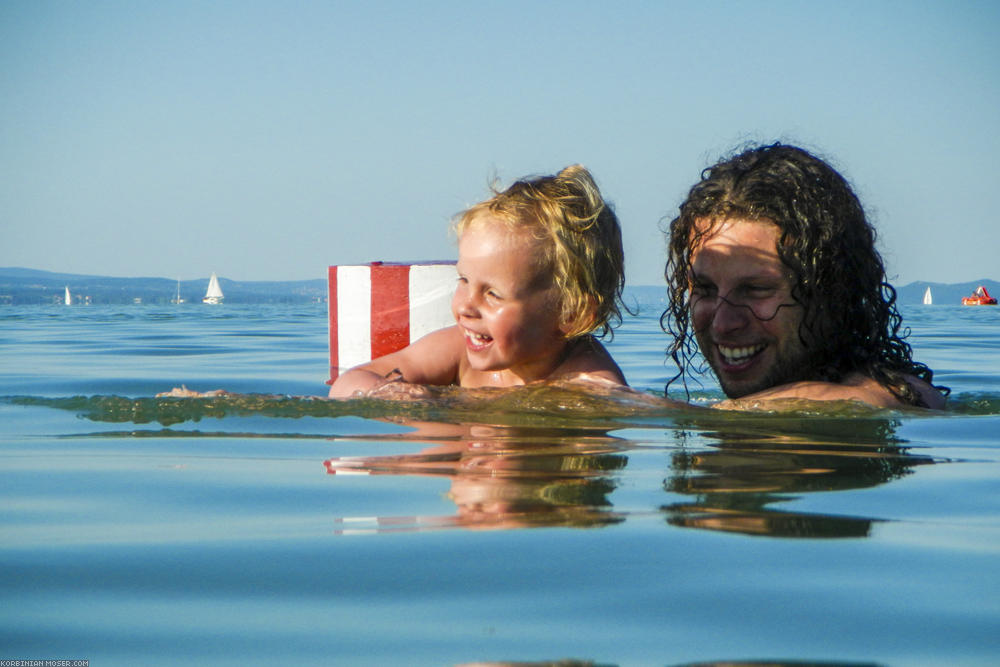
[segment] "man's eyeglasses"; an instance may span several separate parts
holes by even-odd
[[[689,295],[691,312],[700,318],[710,313],[713,319],[723,302],[733,308],[744,308],[759,321],[766,322],[774,319],[782,307],[794,307],[798,305],[794,301],[786,303],[782,298],[789,298],[785,290],[768,287],[736,287],[725,295],[720,295],[711,287],[700,287],[696,285],[691,288]]]

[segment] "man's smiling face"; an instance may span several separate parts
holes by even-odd
[[[708,230],[692,254],[690,298],[691,320],[699,347],[728,397],[737,398],[780,385],[808,378],[808,354],[798,334],[803,310],[791,296],[791,276],[776,254],[780,228],[768,221],[735,220],[703,221],[696,225],[699,230]]]

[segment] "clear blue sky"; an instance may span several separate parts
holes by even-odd
[[[1000,2],[303,2],[5,1],[0,4],[0,265],[117,276],[205,277],[211,272],[242,281],[323,278],[327,264],[454,258],[456,246],[446,231],[451,215],[486,196],[488,181],[556,171],[574,161],[587,165],[622,219],[629,284],[661,284],[665,253],[660,221],[671,216],[702,168],[745,141],[796,142],[827,157],[853,182],[876,224],[890,273],[899,284],[920,280],[955,282],[999,276],[997,202],[1000,155]]]

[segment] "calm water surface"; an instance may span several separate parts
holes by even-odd
[[[935,306],[904,310],[916,353],[954,393],[947,413],[888,412],[843,405],[830,410],[731,414],[694,407],[659,407],[554,389],[460,393],[404,404],[365,400],[343,403],[297,397],[326,393],[326,307],[184,306],[167,307],[0,307],[0,595],[0,658],[82,658],[94,665],[175,664],[542,664],[677,665],[690,663],[988,665],[1000,658],[1000,309]],[[610,346],[635,388],[660,391],[669,375],[655,301],[647,300]],[[222,387],[245,395],[213,399],[155,399],[154,394],[182,384],[202,390]],[[709,378],[692,400],[701,406],[721,396]]]

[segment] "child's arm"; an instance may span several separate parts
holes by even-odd
[[[329,398],[348,398],[359,394],[365,394],[388,382],[401,380],[406,383],[425,385],[448,385],[457,383],[459,363],[464,350],[464,339],[456,325],[430,333],[405,348],[353,368],[341,374],[330,388]]]

